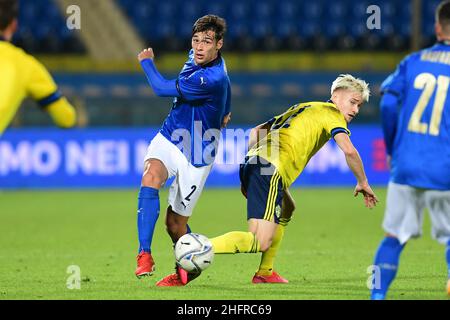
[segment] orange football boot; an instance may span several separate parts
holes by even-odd
[[[156,286],[164,287],[173,286],[184,286],[191,281],[198,277],[200,274],[189,273],[180,267],[176,267],[176,273],[171,274],[162,279],[156,283]]]
[[[259,275],[258,273],[255,274],[252,280],[252,283],[256,284],[267,283],[288,283],[289,281],[278,274],[277,272],[273,271],[272,270],[272,274],[268,276],[263,275]]]
[[[135,275],[139,278],[152,275],[155,269],[155,264],[151,254],[147,252],[141,251],[141,252],[137,257],[137,267],[135,273]]]

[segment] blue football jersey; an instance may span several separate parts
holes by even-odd
[[[189,53],[189,59],[184,65],[176,81],[177,89],[179,96],[174,98],[172,109],[164,122],[160,131],[162,135],[177,146],[194,166],[204,166],[213,163],[219,141],[219,132],[221,128],[223,117],[230,112],[231,89],[224,59],[219,55],[214,61],[202,66],[196,65],[194,61],[193,49]]]
[[[383,115],[383,126],[388,154],[392,155],[391,170],[391,180],[396,183],[409,185],[420,188],[442,190],[450,190],[450,98],[448,94],[450,81],[450,44],[440,42],[429,48],[414,53],[406,57],[398,66],[395,72],[384,81],[381,87],[382,93],[393,102],[391,110],[395,117],[385,117],[389,110]],[[383,99],[382,101],[382,114],[383,112]],[[392,121],[392,125],[388,122]]]

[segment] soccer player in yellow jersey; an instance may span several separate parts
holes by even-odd
[[[53,120],[58,126],[66,128],[71,127],[75,125],[76,115],[75,110],[71,104],[59,93],[56,85],[51,76],[43,65],[30,55],[27,54],[22,50],[9,43],[13,35],[17,28],[18,0],[0,0],[0,69],[1,73],[0,80],[0,137],[12,119],[26,96],[30,96],[37,101],[40,107],[44,110],[49,113]]]
[[[310,159],[329,139],[333,138],[345,155],[347,163],[358,181],[353,195],[363,194],[366,207],[372,208],[378,201],[368,182],[360,156],[350,140],[347,125],[358,113],[364,102],[368,100],[370,94],[368,83],[347,74],[339,76],[333,83],[331,89],[331,99],[327,102],[311,102],[294,105],[284,113],[253,129],[250,135],[249,148],[245,163],[241,165],[240,174],[242,190],[247,199],[247,215],[249,232],[234,231],[211,239],[215,254],[226,253],[250,253],[263,252],[260,268],[253,278],[253,283],[285,283],[288,282],[273,270],[274,258],[284,233],[284,227],[289,220],[295,206],[288,189],[300,174]]]

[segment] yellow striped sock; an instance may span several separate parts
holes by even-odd
[[[210,239],[213,246],[214,252],[218,254],[227,253],[255,253],[260,251],[260,245],[254,234],[250,232],[233,231],[217,237]]]
[[[262,253],[260,265],[257,274],[261,275],[265,275],[267,276],[272,274],[275,257],[284,235],[284,225],[279,224],[276,229],[275,235],[272,240],[272,244],[268,250]]]

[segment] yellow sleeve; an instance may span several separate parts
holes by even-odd
[[[324,122],[324,126],[326,130],[333,138],[335,134],[336,134],[340,132],[344,132],[350,136],[350,132],[347,127],[347,123],[346,123],[345,119],[339,110],[331,106],[326,106],[327,111],[329,111],[325,113],[323,118]]]
[[[27,87],[28,93],[40,106],[44,110],[49,113],[56,125],[65,128],[74,127],[76,120],[76,114],[75,109],[59,92],[57,86],[52,77],[45,67],[36,59],[32,56],[28,56],[29,70],[32,70]]]
[[[0,68],[1,72],[0,83],[0,136],[8,126],[11,121],[16,113],[25,94],[20,88],[20,81],[19,76],[16,69],[7,61],[0,61]]]
[[[33,56],[29,55],[27,57],[27,62],[29,73],[27,88],[28,95],[38,102],[43,99],[48,97],[53,94],[57,91],[57,86],[54,81],[52,77],[45,67],[36,59]]]
[[[60,127],[65,128],[69,128],[75,126],[76,122],[76,115],[75,108],[69,103],[65,97],[61,97],[61,98],[47,106],[45,110],[49,113],[55,123]]]

